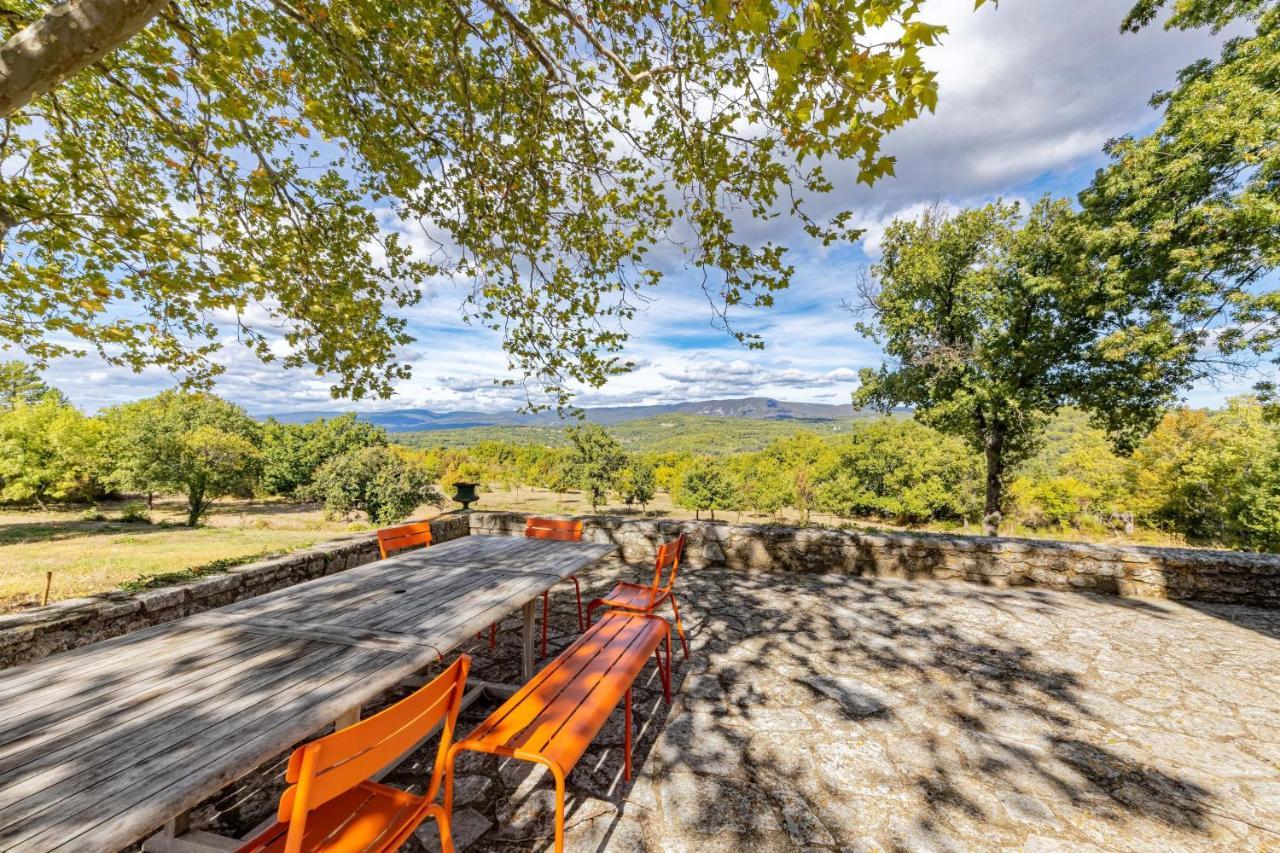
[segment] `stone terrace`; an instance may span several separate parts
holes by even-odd
[[[706,567],[687,570],[680,582],[693,656],[677,671],[678,697],[668,710],[654,676],[636,690],[637,776],[631,785],[621,782],[621,712],[617,713],[570,778],[568,850],[1092,850],[1280,850],[1280,611],[1240,606],[1137,601],[1086,593],[1021,588],[1002,590],[958,582],[863,579],[842,575],[749,573]],[[460,760],[455,829],[465,849],[476,851],[550,849],[551,781],[525,764],[472,755]],[[264,769],[202,809],[203,821],[225,830],[245,829],[271,812],[280,789],[278,765]],[[512,678],[517,667],[517,620],[506,621],[497,653],[474,643],[476,678]],[[584,578],[584,595],[601,591],[620,573],[641,577],[647,569],[608,563]],[[560,648],[576,626],[567,584],[552,601]],[[398,785],[414,784],[432,759],[429,748],[408,759],[390,778]],[[436,850],[434,824],[427,823],[407,849]],[[465,732],[496,703],[477,703],[463,718]]]

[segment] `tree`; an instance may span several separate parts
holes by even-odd
[[[626,464],[627,460],[620,444],[603,427],[593,424],[566,429],[566,436],[570,442],[569,467],[578,486],[588,498],[594,511],[600,504],[605,503],[610,492],[614,490],[618,475]]]
[[[251,494],[256,480],[259,459],[256,447],[242,436],[206,424],[180,436],[177,443],[178,454],[172,461],[172,468],[167,485],[182,488],[187,499],[187,525],[194,527],[204,515],[213,501],[222,496],[229,495],[247,496]]]
[[[1019,205],[998,203],[952,215],[934,208],[915,221],[895,221],[886,232],[883,257],[863,284],[863,309],[873,320],[857,324],[863,334],[883,341],[889,360],[878,370],[864,369],[854,403],[888,410],[899,404],[913,407],[917,419],[944,432],[964,437],[985,457],[984,531],[997,534],[1005,504],[1005,469],[1031,452],[1047,418],[1065,405],[1078,405],[1105,427],[1118,447],[1128,449],[1149,430],[1180,389],[1195,377],[1194,352],[1164,335],[1134,333],[1135,308],[1126,296],[1111,289],[1091,261],[1090,228],[1066,202],[1044,198],[1022,220]]]
[[[842,517],[879,516],[910,523],[926,522],[940,518],[966,518],[976,511],[973,501],[980,478],[978,461],[963,441],[913,422],[888,418],[858,425],[848,439],[833,446],[832,452],[815,474],[816,508]]]
[[[385,429],[359,420],[351,412],[328,420],[319,419],[303,424],[284,424],[269,418],[262,428],[262,465],[261,488],[271,494],[294,495],[306,489],[318,467],[331,458],[353,450],[387,444]]]
[[[239,406],[205,392],[166,391],[155,397],[115,407],[104,412],[107,453],[113,467],[108,479],[117,487],[151,493],[172,491],[182,493],[187,499],[187,526],[195,526],[207,511],[211,502],[224,495],[249,495],[258,477],[260,460],[256,449],[260,441],[259,427]]]
[[[1182,409],[1169,413],[1133,454],[1132,471],[1135,511],[1146,521],[1176,531],[1200,541],[1268,548],[1280,547],[1280,527],[1277,523],[1280,491],[1280,427],[1265,421],[1263,409],[1254,398],[1235,398],[1221,412]]]
[[[1126,339],[1116,338],[1113,347],[1140,348],[1163,336],[1196,353],[1204,372],[1248,369],[1273,349],[1280,331],[1280,292],[1265,282],[1280,265],[1280,79],[1275,62],[1280,53],[1280,6],[1273,0],[1178,0],[1166,25],[1170,28],[1187,29],[1208,26],[1218,31],[1230,24],[1253,30],[1227,40],[1218,59],[1203,59],[1181,70],[1174,89],[1154,95],[1152,105],[1163,111],[1162,121],[1150,135],[1113,139],[1105,149],[1111,160],[1079,198],[1086,213],[1097,226],[1097,250],[1112,289],[1126,295],[1141,321]],[[1122,28],[1133,32],[1152,23],[1165,4],[1164,0],[1142,0],[1130,12]],[[1275,385],[1265,381],[1259,390],[1274,395]]]
[[[746,456],[742,461],[738,475],[740,496],[746,508],[775,517],[782,508],[795,502],[793,491],[794,483],[794,474],[776,454],[762,452]]]
[[[65,398],[55,389],[45,383],[38,370],[23,361],[12,360],[0,363],[0,412],[11,409],[20,404],[34,405],[43,399],[46,395],[53,394],[58,402],[65,402]]]
[[[633,455],[618,475],[618,490],[623,501],[629,507],[634,503],[640,504],[642,512],[647,510],[647,504],[655,495],[657,486],[654,468],[647,460]]]
[[[20,402],[8,410],[0,409],[0,502],[43,504],[47,501],[88,500],[101,495],[102,444],[101,425],[50,393],[32,403]]]
[[[423,504],[443,506],[446,499],[432,483],[430,473],[410,455],[397,453],[394,448],[375,446],[347,452],[325,462],[316,473],[313,483],[309,488],[312,496],[324,503],[328,513],[333,516],[348,516],[357,511],[363,511],[374,524],[384,525],[402,520]]]
[[[398,355],[411,340],[400,312],[441,277],[471,284],[466,317],[502,332],[515,375],[529,381],[532,401],[566,402],[571,383],[595,386],[631,366],[620,355],[639,295],[663,277],[649,251],[677,241],[703,273],[721,325],[752,346],[756,336],[731,326],[727,313],[739,304],[767,306],[793,275],[782,244],[734,236],[739,216],[791,215],[808,235],[824,242],[852,237],[845,212],[822,220],[809,213],[812,199],[893,173],[893,158],[880,153],[882,138],[936,104],[936,83],[920,55],[944,30],[920,19],[917,0],[823,0],[810,4],[687,0],[610,4],[566,0],[311,4],[289,0],[75,0],[49,8],[45,0],[13,0],[0,20],[0,157],[0,243],[7,284],[0,294],[0,338],[20,346],[37,362],[86,349],[135,370],[158,363],[199,384],[221,371],[219,318],[231,317],[236,337],[260,358],[333,376],[335,395],[386,395],[410,370]],[[823,160],[849,160],[850,177],[838,187],[823,169]],[[418,224],[434,251],[417,255],[403,233]]]
[[[708,510],[713,521],[715,509],[731,508],[735,495],[732,482],[723,469],[724,461],[707,457],[700,457],[692,462],[684,471],[674,498],[679,507],[695,510],[695,518],[700,517],[700,511]]]

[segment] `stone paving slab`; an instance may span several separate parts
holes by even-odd
[[[1036,589],[997,589],[959,582],[864,580],[844,575],[748,573],[701,567],[681,574],[679,591],[693,656],[676,671],[677,701],[666,707],[656,675],[647,669],[636,691],[636,779],[621,780],[622,714],[617,712],[570,778],[567,844],[570,851],[975,850],[1280,850],[1280,611],[1225,605],[1197,606]],[[466,752],[459,761],[457,832],[467,851],[550,850],[551,779],[526,764]],[[197,819],[212,828],[233,831],[269,815],[281,788],[277,763],[206,804]],[[518,671],[518,622],[508,619],[496,653],[474,643],[474,677],[504,681]],[[576,625],[568,586],[553,595],[553,633],[557,649],[571,641]],[[614,562],[583,576],[584,597],[601,593],[617,576],[641,577],[647,569]],[[404,762],[388,780],[403,787],[419,783],[434,756],[428,747]],[[405,850],[438,850],[434,825],[427,823]],[[462,731],[478,723],[493,706],[479,703],[464,715]]]

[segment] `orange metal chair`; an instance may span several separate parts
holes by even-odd
[[[583,524],[581,520],[558,519],[531,517],[526,520],[525,534],[527,538],[545,539],[563,541],[581,541],[582,537]],[[543,592],[541,656],[545,658],[547,654],[548,632],[549,590]],[[566,580],[572,581],[575,587],[578,627],[580,633],[588,626],[585,621],[579,581],[575,576],[569,576]]]
[[[536,763],[550,770],[556,785],[555,851],[561,853],[564,849],[566,779],[618,705],[624,702],[624,776],[629,781],[632,774],[632,686],[651,656],[656,660],[666,702],[670,705],[670,628],[663,618],[644,614],[610,611],[498,708],[484,722],[450,749],[449,762],[451,769],[459,751],[475,751]],[[452,808],[452,770],[445,783],[445,811]]]
[[[581,541],[583,525],[581,520],[560,519],[529,517],[526,521],[525,534],[527,538],[532,538],[562,541]],[[546,657],[548,644],[549,589],[543,593],[540,657]],[[584,615],[579,581],[574,575],[565,579],[574,583],[577,603],[578,628],[581,633],[587,626]],[[496,644],[496,623],[491,625],[489,643],[492,649]]]
[[[453,849],[449,807],[434,802],[449,769],[448,758],[471,660],[463,654],[445,671],[417,692],[375,715],[294,750],[284,778],[292,784],[282,795],[275,824],[238,848],[237,853],[365,853],[397,850],[428,816],[437,819],[442,850],[451,853]],[[442,721],[444,727],[430,780],[423,797],[371,781],[370,777],[396,761]]]
[[[378,530],[376,534],[381,557],[384,559],[394,554],[407,549],[419,546],[425,547],[430,545],[432,540],[430,522],[415,522],[407,524]]]
[[[674,623],[682,645],[684,657],[688,659],[688,648],[680,617],[678,606],[674,593],[674,587],[686,539],[683,533],[675,540],[660,545],[657,552],[653,583],[648,586],[625,582],[618,582],[605,597],[592,600],[587,606],[587,624],[590,625],[592,612],[595,608],[603,606],[614,609],[650,614],[663,602],[669,600],[674,614]],[[662,580],[664,571],[669,565],[670,573],[664,586]]]

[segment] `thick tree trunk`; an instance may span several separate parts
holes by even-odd
[[[0,117],[7,116],[121,45],[139,31],[167,5],[170,0],[71,0],[54,3],[46,14],[9,38],[0,48]]]
[[[998,535],[1000,525],[1002,521],[1002,507],[1004,482],[1004,449],[1006,430],[1003,424],[995,422],[988,429],[984,438],[984,451],[986,467],[985,506],[983,521],[983,535],[993,536]]]

